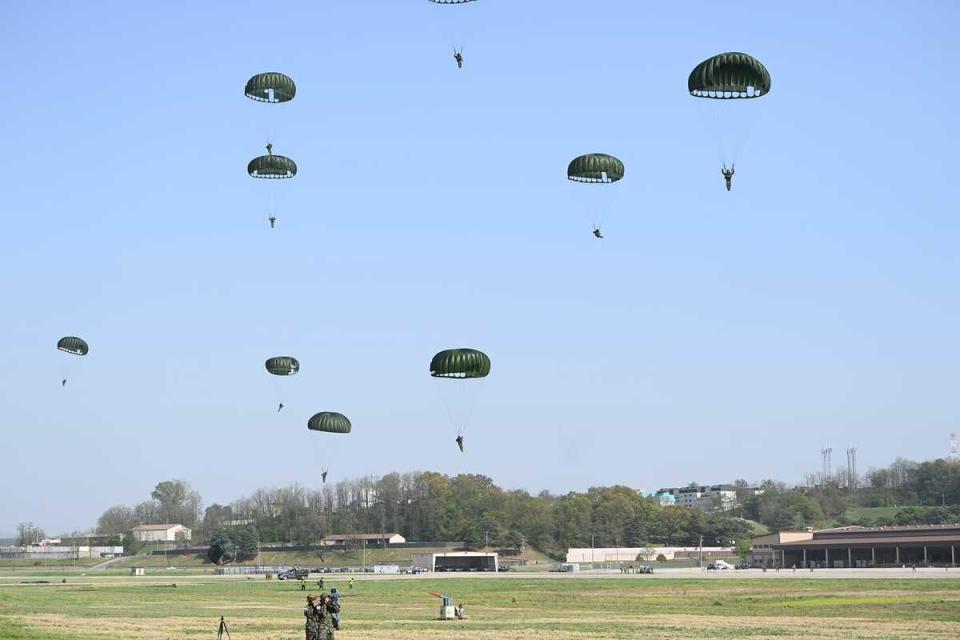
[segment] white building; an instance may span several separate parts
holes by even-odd
[[[348,544],[348,543],[374,545],[401,544],[406,542],[406,538],[397,533],[380,533],[378,534],[335,534],[324,537],[320,543],[324,546],[336,546]]]
[[[734,508],[738,505],[738,489],[734,485],[726,484],[686,487],[678,488],[663,488],[657,491],[654,495],[658,497],[672,496],[678,506],[699,509],[705,511],[727,511]],[[742,488],[740,492],[755,495],[763,492],[755,488]]]
[[[653,546],[642,548],[631,548],[627,547],[611,548],[569,548],[566,555],[566,563],[618,563],[640,561],[654,561],[662,555],[666,560],[683,559],[698,559],[702,554],[702,558],[715,557],[731,557],[736,555],[736,551],[731,547],[680,547]]]
[[[191,540],[191,530],[180,524],[160,524],[156,525],[138,525],[131,530],[136,540],[142,543],[147,542],[176,542],[178,539],[178,534],[182,534],[182,539]]]
[[[498,553],[468,552],[450,552],[448,553],[418,553],[412,554],[412,567],[432,571],[485,571],[498,572]]]

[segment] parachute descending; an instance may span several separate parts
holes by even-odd
[[[78,337],[66,336],[57,341],[57,349],[64,352],[79,356],[84,356],[88,354],[89,350],[88,344],[82,339]]]
[[[702,62],[693,69],[688,78],[688,90],[692,96],[713,99],[732,99],[755,98],[768,94],[771,87],[771,77],[767,69],[759,60],[745,53],[729,52],[714,56]]]
[[[441,383],[441,394],[451,419],[457,428],[456,444],[462,453],[464,448],[464,431],[471,416],[476,397],[475,395],[477,383],[473,382],[466,384],[466,380],[479,380],[487,377],[491,369],[491,362],[488,356],[480,351],[468,348],[447,349],[434,355],[430,364],[430,376],[436,379],[448,379],[462,381],[455,384]]]
[[[585,184],[613,184],[624,178],[625,168],[621,160],[611,155],[603,153],[592,153],[576,157],[568,164],[567,177],[569,181]],[[603,238],[600,227],[603,217],[602,211],[593,215],[593,234],[598,240]],[[606,192],[604,208],[610,208],[614,193]],[[586,200],[582,206],[587,206]],[[593,200],[589,206],[593,207]]]
[[[245,95],[252,100],[269,103],[281,103],[291,101],[296,96],[296,86],[291,77],[279,72],[267,72],[254,75],[248,80],[245,86]]]
[[[284,179],[294,177],[297,173],[297,165],[291,158],[270,153],[267,155],[259,156],[250,161],[247,168],[248,174],[252,177],[266,179]]]
[[[487,355],[475,349],[460,348],[441,351],[433,356],[430,365],[430,375],[435,378],[457,378],[461,379],[484,378],[489,374],[491,367],[491,361]]]
[[[762,114],[762,109],[754,109],[754,99],[767,95],[771,88],[771,75],[761,62],[748,54],[737,52],[728,52],[716,55],[698,64],[691,72],[688,78],[688,90],[691,96],[699,98],[700,112],[709,135],[715,139],[727,192],[731,190],[735,164],[740,151],[756,122]]]
[[[291,356],[279,356],[267,359],[265,363],[266,370],[273,375],[278,376],[289,376],[294,375],[299,372],[300,364],[298,360]]]
[[[567,173],[568,180],[583,183],[613,183],[621,180],[624,176],[625,169],[622,161],[615,157],[604,153],[592,153],[579,156],[571,161],[568,166]]]
[[[347,434],[351,432],[352,426],[350,420],[342,414],[335,412],[324,411],[316,414],[308,420],[307,428],[312,431],[340,434]]]

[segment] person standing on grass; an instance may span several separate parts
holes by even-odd
[[[339,614],[340,608],[338,604],[328,595],[321,595],[320,603],[317,608],[319,620],[319,633],[318,640],[334,640],[335,628],[334,616]]]
[[[340,630],[340,606],[339,602],[340,598],[340,594],[336,587],[332,587],[331,590],[330,596],[333,602],[337,605],[338,609],[336,613],[333,614],[333,621],[334,629],[338,631]]]
[[[319,640],[320,636],[320,622],[316,596],[310,593],[307,597],[307,603],[303,610],[303,613],[306,619],[305,624],[305,634],[306,640]]]

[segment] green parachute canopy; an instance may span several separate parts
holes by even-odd
[[[88,354],[89,350],[88,344],[82,339],[78,337],[67,336],[60,339],[57,344],[57,348],[62,351],[79,356],[84,356]]]
[[[352,426],[348,418],[341,414],[336,412],[320,412],[310,418],[307,426],[309,430],[321,432],[344,434],[350,433]]]
[[[289,376],[298,373],[300,368],[300,364],[298,360],[291,356],[279,356],[267,359],[265,363],[265,367],[269,373],[278,376]]]
[[[612,183],[621,180],[624,176],[624,164],[616,157],[601,153],[594,153],[580,156],[572,160],[568,165],[567,176],[569,180],[584,183]]]
[[[290,77],[282,73],[276,72],[267,72],[254,75],[248,80],[245,87],[245,96],[253,100],[271,103],[280,103],[292,100],[296,94],[296,85]]]
[[[297,173],[297,165],[293,160],[284,156],[270,154],[257,157],[250,161],[247,168],[248,173],[251,177],[269,179],[281,179],[294,177]]]
[[[430,375],[435,378],[455,378],[466,379],[487,377],[491,368],[491,361],[487,355],[475,349],[460,348],[441,351],[433,356],[430,365]]]
[[[690,74],[688,80],[688,91],[695,97],[719,99],[755,98],[769,93],[771,86],[771,75],[760,61],[747,54],[735,52],[729,52],[714,56],[697,65]]]

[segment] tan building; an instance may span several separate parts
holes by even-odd
[[[865,528],[856,526],[805,532],[799,538],[779,540],[766,536],[753,539],[754,544],[768,545],[772,553],[771,566],[805,568],[855,568],[912,565],[925,566],[956,566],[960,558],[960,525],[921,525]],[[796,534],[772,534],[792,536]]]
[[[138,525],[131,530],[136,540],[142,543],[149,542],[176,542],[178,539],[178,534],[182,534],[182,539],[191,540],[191,530],[180,524],[160,524],[156,525]]]
[[[773,547],[784,543],[811,540],[813,536],[813,530],[808,531],[786,531],[759,536],[752,538],[752,547],[749,561],[751,566],[758,567],[771,567],[780,566],[780,560]]]

